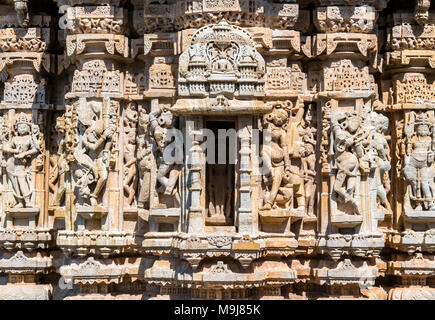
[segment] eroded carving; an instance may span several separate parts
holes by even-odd
[[[8,206],[15,208],[28,208],[34,207],[34,182],[32,176],[32,161],[41,151],[40,134],[39,127],[31,123],[25,113],[20,113],[13,119],[5,134],[5,139],[7,142],[3,144],[2,152],[6,155],[6,172],[12,191],[13,197],[10,196]]]
[[[113,145],[113,136],[116,130],[116,121],[118,109],[118,103],[110,100],[110,104],[107,100],[103,103],[99,101],[91,101],[85,105],[87,109],[82,109],[78,113],[78,126],[77,133],[80,140],[74,150],[75,165],[73,169],[74,180],[77,191],[78,203],[82,206],[94,206],[101,205],[100,197],[107,180],[108,172],[111,159],[111,149]]]
[[[407,185],[405,203],[405,210],[413,210],[417,211],[426,210],[435,210],[435,206],[434,171],[433,167],[434,155],[433,151],[434,145],[432,134],[434,125],[426,113],[410,113],[405,127],[406,143],[406,153],[403,171]]]
[[[157,148],[157,179],[158,183],[155,188],[160,195],[168,196],[172,198],[174,202],[173,206],[178,207],[180,203],[177,184],[180,172],[180,165],[183,161],[182,156],[183,156],[182,145],[173,142],[176,119],[167,108],[162,108],[152,111],[149,115],[149,129]],[[159,201],[159,206],[166,207],[166,204]]]

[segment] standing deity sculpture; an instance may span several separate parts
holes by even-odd
[[[367,164],[362,160],[363,152],[362,143],[368,137],[369,130],[364,131],[361,127],[361,117],[354,111],[350,112],[336,112],[331,115],[332,141],[331,148],[333,148],[331,154],[334,155],[335,164],[337,169],[333,190],[338,196],[338,200],[343,203],[348,204],[352,207],[349,213],[353,213],[360,214],[358,203],[355,196],[355,191],[359,169],[367,168]]]
[[[6,162],[6,173],[13,192],[13,197],[8,205],[16,208],[29,207],[33,207],[32,200],[32,195],[34,190],[31,170],[32,160],[41,150],[39,134],[39,126],[33,125],[24,113],[20,113],[16,118],[13,131],[9,132],[6,138],[6,143],[3,144],[3,153],[8,155]]]
[[[340,210],[347,214],[361,214],[362,201],[359,195],[364,193],[361,186],[362,181],[369,179],[372,190],[376,192],[376,197],[372,199],[374,202],[374,208],[383,206],[386,211],[391,212],[391,206],[388,199],[385,184],[385,176],[391,168],[389,157],[389,147],[385,135],[389,125],[388,118],[375,112],[368,110],[364,119],[355,111],[345,112],[333,112],[331,116],[331,154],[333,161],[333,167],[337,169],[332,190],[337,194],[337,202],[345,205]]]
[[[58,134],[56,138],[57,152],[54,157],[50,157],[51,170],[49,180],[49,184],[50,188],[54,194],[53,197],[53,206],[58,207],[62,205],[62,198],[64,197],[66,190],[66,184],[65,186],[67,172],[69,172],[69,165],[67,160],[65,156],[66,155],[65,130],[65,117],[58,117],[56,120],[56,130]]]
[[[289,170],[291,181],[293,188],[293,195],[296,202],[296,207],[300,214],[305,215],[306,211],[306,200],[304,182],[303,161],[305,145],[308,143],[314,143],[315,146],[313,128],[311,127],[312,115],[310,110],[305,114],[305,106],[303,100],[299,98],[290,110],[290,118],[288,122],[286,139],[288,147],[290,162]]]
[[[136,157],[137,165],[139,176],[139,187],[137,199],[139,209],[145,209],[147,204],[149,208],[150,195],[151,181],[151,172],[153,160],[153,143],[150,136],[149,131],[149,116],[144,109],[141,109],[139,113],[138,125],[137,146]]]
[[[434,133],[434,126],[433,119],[429,119],[426,113],[420,113],[415,120],[415,114],[411,114],[405,130],[405,134],[407,139],[406,153],[403,171],[407,187],[405,202],[405,210],[410,211],[435,210],[434,168],[434,153],[435,143],[433,135]]]
[[[50,140],[49,147],[50,152],[49,161],[49,173],[48,182],[49,190],[53,195],[56,193],[58,176],[59,176],[58,163],[58,159],[59,155],[57,154],[58,148],[57,139],[58,141],[58,134],[56,130],[56,124],[52,122],[51,126],[50,135],[51,142]]]
[[[169,110],[165,108],[161,108],[151,112],[149,115],[149,129],[157,148],[157,164],[158,168],[157,173],[157,178],[158,186],[156,186],[156,190],[160,195],[169,196],[174,199],[175,206],[178,206],[180,202],[177,185],[180,171],[180,166],[183,162],[183,146],[172,142],[173,135],[170,134],[172,130],[175,130],[175,125],[176,119]],[[167,207],[165,203],[160,202],[158,206]]]
[[[298,100],[294,106],[290,101],[279,103],[275,103],[272,112],[265,117],[265,122],[264,127],[271,135],[271,142],[262,146],[262,156],[265,167],[265,173],[263,177],[267,192],[267,196],[262,210],[266,210],[282,208],[298,211],[302,215],[306,215],[306,208],[309,204],[313,206],[313,199],[308,204],[306,196],[306,187],[314,199],[314,182],[311,178],[315,163],[314,153],[315,141],[313,128],[311,111],[307,112],[305,121],[303,117],[305,111],[303,100]],[[307,178],[307,186],[304,185]],[[307,144],[311,146],[306,148]]]
[[[264,183],[268,190],[263,210],[269,210],[278,206],[290,208],[293,194],[291,185],[290,161],[288,147],[286,141],[286,135],[287,123],[289,115],[289,109],[278,104],[274,106],[274,110],[265,117],[265,124],[264,128],[270,132],[271,140],[269,144],[263,145],[261,152],[265,171],[263,177]]]
[[[390,203],[387,197],[387,188],[389,188],[389,181],[385,181],[389,179],[388,172],[391,168],[389,152],[389,146],[385,134],[389,126],[389,119],[383,115],[373,112],[375,127],[371,139],[371,147],[374,153],[373,165],[371,166],[375,168],[375,175],[377,190],[377,198],[379,202],[379,205],[383,206],[387,212],[391,213],[392,211]]]
[[[316,122],[314,118],[315,114],[314,113],[313,106],[315,106],[311,103],[305,113],[304,121],[303,121],[301,126],[303,130],[301,132],[303,135],[303,142],[306,143],[311,144],[314,148],[316,145],[316,137],[317,133]]]
[[[304,177],[305,199],[307,211],[307,215],[311,217],[315,216],[314,212],[314,208],[316,196],[316,173],[315,169],[316,165],[316,157],[313,144],[308,143],[304,146],[302,162]]]
[[[74,175],[76,179],[76,188],[78,189],[79,205],[86,205],[96,206],[98,203],[98,198],[107,180],[109,163],[112,144],[112,138],[116,129],[116,122],[112,121],[107,121],[107,116],[100,110],[94,110],[94,116],[89,120],[89,115],[79,115],[78,120],[78,127],[79,143],[77,147],[74,151],[74,155],[76,162],[76,167],[74,171]]]
[[[304,181],[305,207],[306,205],[308,216],[315,216],[314,212],[314,208],[316,196],[316,157],[315,153],[317,129],[315,123],[314,116],[313,105],[310,105],[305,114],[304,120],[302,124],[302,139],[304,143],[302,150],[302,165]]]
[[[136,128],[138,120],[138,116],[137,105],[134,101],[128,104],[124,113],[123,123],[124,127],[124,150],[123,154],[124,162],[124,177],[123,181],[124,187],[124,193],[127,198],[127,205],[132,206],[135,197],[137,182],[137,178],[136,155],[135,156],[136,148]]]

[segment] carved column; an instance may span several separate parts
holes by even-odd
[[[45,178],[48,170],[47,158],[48,154],[45,143],[48,132],[46,128],[49,123],[48,114],[50,106],[48,99],[49,94],[47,78],[52,66],[52,56],[47,52],[50,46],[52,34],[50,30],[51,18],[41,15],[30,15],[25,5],[22,12],[5,14],[0,17],[1,24],[0,37],[0,77],[3,84],[0,94],[0,159],[1,163],[0,198],[0,249],[1,253],[0,272],[8,274],[8,284],[0,287],[0,298],[6,299],[12,297],[28,299],[49,299],[50,291],[49,287],[44,285],[36,285],[40,280],[40,275],[51,270],[52,262],[45,250],[49,248],[51,243],[51,235],[48,223],[46,197],[48,191]],[[11,9],[4,6],[0,9],[4,13]]]
[[[251,144],[252,120],[248,117],[239,117],[238,121],[240,145],[239,155],[240,153],[239,195],[238,222],[239,232],[243,234],[248,232],[248,234],[253,232],[253,222],[251,202],[251,147],[250,142]]]
[[[68,78],[71,84],[65,90],[65,111],[59,119],[58,131],[60,143],[64,146],[59,151],[59,165],[65,167],[61,181],[66,181],[64,186],[56,185],[66,189],[63,197],[58,198],[52,206],[64,209],[67,229],[58,232],[57,245],[71,258],[70,263],[85,264],[84,260],[90,256],[107,258],[112,255],[123,253],[132,242],[132,233],[123,232],[124,209],[130,215],[136,190],[136,138],[139,113],[137,100],[141,99],[137,84],[131,72],[124,72],[123,66],[130,54],[127,35],[128,15],[121,1],[117,0],[82,1],[78,4],[73,0],[66,2],[61,9],[65,14],[60,20],[60,26],[64,32],[65,58],[60,60],[65,71],[63,76]],[[60,271],[64,276],[73,266],[67,265]],[[71,280],[79,284],[80,275]],[[106,290],[95,285],[93,290]]]
[[[426,272],[433,272],[435,240],[435,198],[433,161],[435,140],[434,81],[435,56],[432,44],[435,38],[435,15],[433,11],[429,11],[430,1],[415,1],[415,8],[409,6],[400,12],[396,12],[389,16],[390,21],[385,30],[387,37],[384,59],[384,70],[385,74],[382,78],[382,100],[394,121],[393,137],[395,168],[396,174],[393,179],[394,189],[395,215],[394,220],[395,232],[390,235],[389,242],[392,247],[404,253],[395,256],[395,261],[389,263],[388,273],[398,276],[400,287],[390,291],[390,299],[433,298],[434,292]]]
[[[386,136],[389,120],[374,111],[378,97],[373,73],[376,72],[377,62],[378,42],[375,27],[378,14],[377,10],[381,10],[386,3],[371,0],[354,2],[321,0],[320,5],[314,12],[314,22],[318,31],[313,42],[313,55],[318,57],[323,63],[319,69],[317,102],[322,111],[322,140],[320,144],[322,181],[321,200],[321,214],[322,220],[319,237],[319,246],[321,251],[330,255],[335,262],[325,262],[331,270],[329,279],[325,282],[335,281],[352,286],[351,282],[342,281],[340,272],[336,273],[337,278],[333,275],[335,271],[348,269],[357,275],[352,283],[360,286],[368,284],[372,286],[378,271],[373,258],[378,256],[384,245],[384,235],[378,228],[378,221],[383,221],[386,214],[391,215],[391,207],[385,190],[384,179],[391,167]],[[343,254],[368,259],[362,265],[351,260],[337,263]],[[320,268],[317,276],[321,284],[325,283]]]
[[[55,299],[194,298],[225,299],[280,298],[435,299],[435,14],[432,0],[0,0],[0,299]]]
[[[203,206],[203,202],[201,198],[202,191],[205,187],[203,185],[205,181],[201,174],[203,171],[205,158],[200,147],[200,141],[202,137],[201,130],[203,123],[202,119],[198,117],[188,117],[186,120],[186,134],[192,143],[186,143],[186,148],[190,148],[190,150],[186,150],[186,159],[189,159],[188,168],[189,166],[189,180],[187,185],[190,186],[189,191],[191,195],[190,199],[190,203],[188,203],[188,215],[185,222],[186,227],[186,232],[190,234],[196,234],[194,233],[202,234],[204,231],[205,220]]]

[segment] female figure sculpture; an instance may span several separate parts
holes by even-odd
[[[273,111],[266,118],[266,124],[271,134],[271,141],[269,145],[264,145],[261,154],[268,174],[265,175],[266,184],[271,184],[271,188],[265,204],[263,208],[265,210],[270,210],[277,202],[286,203],[292,198],[291,189],[286,188],[282,189],[281,186],[284,180],[288,182],[290,181],[290,174],[289,170],[290,162],[288,148],[286,142],[286,123],[288,119],[288,112],[284,109],[276,106]]]
[[[355,112],[349,113],[337,113],[332,114],[331,120],[333,136],[334,137],[333,144],[336,164],[338,168],[333,188],[333,191],[337,193],[342,202],[351,204],[358,212],[358,207],[354,195],[356,184],[356,180],[359,167],[359,163],[355,145],[358,132],[357,132],[360,125],[360,118]]]
[[[433,183],[433,178],[434,174],[432,165],[434,160],[433,141],[432,137],[430,135],[430,121],[425,113],[421,113],[415,121],[416,131],[413,137],[414,132],[412,122],[408,127],[406,133],[410,141],[407,150],[407,155],[405,159],[404,173],[405,179],[408,183],[408,192],[410,200],[416,201],[416,206],[414,210],[419,211],[424,209],[435,210],[435,204],[434,200],[435,194]]]
[[[149,207],[151,180],[151,173],[153,157],[153,153],[152,142],[151,137],[149,131],[149,115],[143,110],[141,110],[139,118],[139,132],[137,138],[137,150],[136,157],[139,176],[138,204],[139,208],[143,209],[147,206]]]
[[[33,191],[32,182],[30,176],[30,172],[31,160],[33,156],[40,152],[40,144],[37,135],[39,128],[36,134],[33,133],[31,124],[24,113],[21,113],[16,120],[14,127],[14,133],[8,143],[3,147],[3,152],[12,155],[6,162],[6,168],[7,176],[11,184],[15,200],[15,208],[26,207],[32,207],[31,200],[31,196]]]
[[[179,169],[182,162],[183,146],[179,144],[175,144],[175,148],[171,154],[173,156],[167,156],[171,147],[173,135],[175,128],[176,119],[168,109],[162,108],[151,112],[149,115],[149,129],[151,134],[154,139],[157,149],[157,163],[158,167],[157,176],[157,180],[160,186],[158,187],[157,192],[164,195],[173,197],[178,207],[179,201],[179,196],[177,188],[176,189],[179,176]],[[164,207],[167,205],[160,202],[160,206]]]
[[[108,174],[108,165],[111,142],[111,139],[115,131],[113,124],[106,127],[104,119],[93,119],[89,125],[82,123],[83,119],[79,119],[79,130],[81,138],[81,146],[75,150],[74,154],[79,167],[75,172],[75,176],[77,177],[79,192],[82,200],[90,200],[90,205],[96,206],[98,197],[106,182]],[[95,182],[92,193],[89,186]]]
[[[388,158],[388,153],[389,147],[387,141],[385,137],[385,132],[388,130],[389,122],[388,118],[380,114],[375,113],[376,118],[375,123],[376,123],[374,133],[372,139],[372,144],[376,154],[375,173],[377,189],[377,198],[379,199],[379,203],[385,207],[388,212],[392,212],[391,206],[387,197],[387,190],[385,189],[383,181],[384,177],[391,168],[390,162]]]

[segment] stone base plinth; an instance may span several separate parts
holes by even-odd
[[[363,220],[361,215],[348,215],[342,214],[340,215],[332,215],[331,220],[331,224],[339,228],[352,228],[357,226],[361,224]]]
[[[50,300],[51,296],[51,290],[50,285],[26,284],[8,284],[0,286],[0,300]]]
[[[83,219],[87,220],[96,219],[100,219],[108,214],[108,210],[106,207],[98,206],[78,206],[77,209],[77,214],[81,216]]]
[[[219,216],[215,215],[217,216],[207,217],[206,220],[206,224],[212,226],[226,226],[231,225],[233,224],[233,220],[231,218],[220,215]]]
[[[38,207],[32,207],[30,208],[10,208],[6,210],[6,214],[11,217],[14,218],[20,219],[21,218],[29,218],[34,217],[39,214],[40,210]]]

